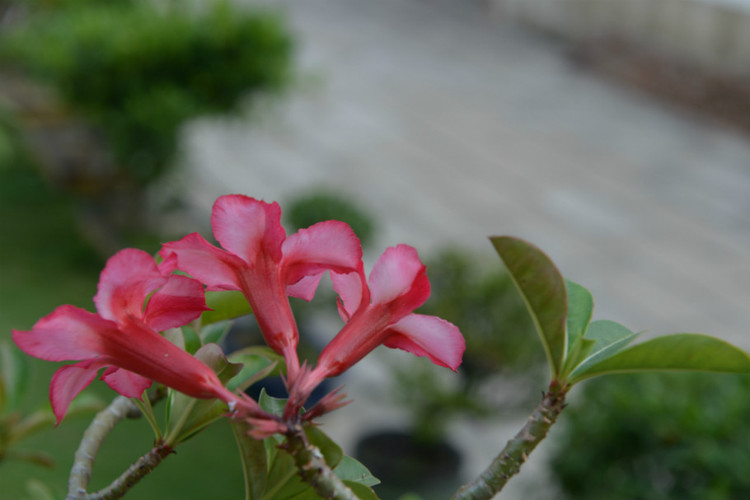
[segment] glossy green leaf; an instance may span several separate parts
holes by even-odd
[[[16,409],[20,406],[20,401],[26,391],[27,383],[29,379],[29,371],[28,360],[25,354],[18,349],[7,342],[4,341],[0,343],[0,412],[5,411],[11,411]]]
[[[325,460],[329,467],[334,468],[341,462],[343,456],[343,452],[339,445],[329,438],[325,433],[315,426],[307,425],[305,428],[305,433],[310,443],[321,451]]]
[[[658,337],[625,349],[599,362],[587,367],[585,371],[577,372],[573,383],[591,377],[613,373],[655,371],[700,371],[734,373],[750,373],[750,356],[742,350],[722,340],[702,334],[682,333]]]
[[[566,279],[565,282],[567,295],[568,305],[566,326],[567,330],[568,353],[577,340],[585,334],[591,320],[594,305],[592,294],[584,287]]]
[[[201,317],[201,324],[206,325],[250,314],[252,310],[242,292],[236,291],[221,291],[215,292],[206,292],[206,304],[211,310],[204,312]]]
[[[242,364],[243,368],[234,378],[227,383],[227,387],[232,391],[237,390],[243,391],[249,387],[254,383],[267,377],[281,372],[284,366],[282,357],[267,347],[255,346],[246,348],[231,354],[229,358],[232,362]]]
[[[307,491],[311,493],[312,487],[301,479],[297,471],[296,465],[292,456],[284,450],[279,448],[280,441],[274,436],[265,440],[268,464],[268,475],[266,485],[266,490],[263,495],[263,500],[288,500],[296,498]]]
[[[220,344],[224,339],[231,328],[233,321],[225,320],[208,324],[201,327],[200,336],[203,344],[212,343]]]
[[[579,362],[578,366],[574,368],[571,378],[575,379],[581,374],[585,372],[591,367],[607,358],[611,357],[623,349],[639,336],[639,333],[634,333],[624,326],[613,321],[607,320],[599,320],[591,323],[586,333],[586,338],[593,343],[588,356]]]
[[[266,448],[263,440],[258,440],[250,437],[248,433],[251,429],[250,425],[244,421],[230,420],[238,447],[240,455],[245,483],[246,495],[245,500],[261,500],[266,487],[267,475],[267,461]]]
[[[535,327],[542,341],[553,376],[558,377],[562,370],[567,347],[566,333],[567,299],[564,281],[560,273],[548,256],[532,244],[516,238],[504,236],[490,238],[497,252],[504,263],[514,283],[522,297],[529,311]]]
[[[334,472],[337,476],[346,482],[355,482],[369,487],[379,484],[380,480],[375,477],[364,464],[349,456],[343,456],[339,464],[335,467]]]
[[[180,328],[183,336],[184,344],[184,348],[187,352],[191,354],[195,354],[202,345],[202,342],[200,337],[193,327],[189,325],[185,325]]]
[[[264,388],[262,389],[258,399],[258,402],[262,409],[274,415],[281,416],[283,412],[287,399],[277,398],[268,395]]]
[[[367,485],[358,482],[347,480],[342,481],[348,486],[359,499],[364,500],[379,500],[379,498],[372,489]]]

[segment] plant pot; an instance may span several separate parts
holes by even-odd
[[[449,498],[461,484],[460,475],[461,456],[455,448],[446,442],[424,442],[416,440],[412,434],[401,431],[390,430],[376,432],[365,436],[356,444],[355,455],[382,483],[374,488],[376,492],[383,500],[394,500],[407,493],[414,493],[426,499],[435,498]]]

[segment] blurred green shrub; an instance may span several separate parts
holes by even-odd
[[[308,227],[319,222],[329,220],[337,220],[345,222],[350,225],[359,238],[364,248],[371,243],[374,237],[376,224],[373,217],[344,195],[328,190],[315,190],[308,194],[304,194],[287,204],[288,208],[285,212],[286,220],[295,230]]]
[[[178,128],[188,119],[207,114],[226,113],[236,110],[244,97],[262,92],[280,90],[289,79],[292,42],[280,18],[276,15],[234,7],[222,2],[191,8],[179,2],[156,3],[120,0],[99,2],[77,0],[51,1],[34,0],[23,3],[30,13],[25,19],[6,30],[0,42],[0,64],[14,67],[56,90],[75,115],[85,118],[102,132],[115,158],[121,180],[143,186],[158,177],[172,162],[176,153]]]
[[[603,378],[587,383],[581,396],[564,414],[563,424],[564,434],[560,437],[550,463],[554,475],[568,498],[579,500],[718,500],[750,498],[750,427],[747,422],[750,411],[750,377],[740,376],[695,374],[650,374]]]
[[[431,297],[417,313],[438,316],[458,325],[466,340],[466,350],[457,377],[445,377],[445,370],[421,359],[401,364],[394,368],[393,390],[398,402],[411,412],[412,430],[421,441],[435,441],[444,435],[445,425],[457,414],[467,414],[481,417],[495,414],[500,408],[511,409],[515,405],[524,405],[528,400],[518,396],[522,378],[533,384],[544,361],[544,353],[525,306],[508,275],[496,267],[484,266],[472,254],[456,249],[449,249],[441,252],[426,262],[428,275],[431,285]],[[513,377],[515,390],[512,401],[500,394],[487,394],[485,384],[492,378]],[[531,391],[535,398],[538,393]]]

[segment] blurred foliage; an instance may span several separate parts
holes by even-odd
[[[2,64],[16,67],[56,90],[76,115],[84,117],[103,132],[115,157],[120,176],[127,182],[143,185],[158,177],[172,162],[176,153],[178,128],[187,120],[202,115],[235,111],[248,94],[279,90],[289,79],[292,42],[279,16],[230,6],[221,2],[190,9],[182,3],[161,3],[132,1],[96,2],[79,0],[51,1],[35,0],[20,3],[29,14],[5,31],[0,48]]]
[[[471,254],[455,249],[443,251],[427,262],[427,270],[431,285],[431,297],[417,313],[438,316],[458,325],[466,340],[466,350],[457,377],[422,359],[399,365],[394,369],[394,393],[401,404],[411,412],[413,432],[423,441],[434,441],[442,436],[446,424],[457,414],[487,416],[498,411],[498,400],[504,407],[526,404],[526,399],[518,397],[518,388],[522,378],[533,378],[544,361],[544,354],[525,306],[507,274],[499,269],[492,271],[490,266],[484,266]],[[516,391],[513,402],[499,394],[486,394],[484,385],[491,377],[513,377]]]
[[[750,427],[747,423],[750,412],[750,377],[742,376],[694,374],[649,374],[609,377],[588,382],[578,400],[565,412],[563,430],[551,462],[552,471],[568,498],[579,500],[720,500],[750,497]]]
[[[376,226],[373,217],[344,195],[328,190],[315,190],[308,194],[303,195],[293,200],[288,204],[289,208],[285,212],[285,216],[289,224],[296,230],[308,227],[316,223],[328,220],[337,220],[345,222],[350,225],[359,238],[363,247],[369,245],[374,238]]]

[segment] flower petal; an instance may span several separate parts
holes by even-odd
[[[324,272],[321,272],[315,275],[309,275],[304,277],[295,283],[287,286],[286,293],[290,296],[303,299],[307,301],[311,301],[320,282],[323,276]]]
[[[338,221],[327,221],[318,223],[289,236],[282,244],[282,266],[287,284],[294,284],[304,277],[310,275],[315,275],[327,270],[337,273],[347,273],[358,270],[362,264],[362,251],[360,241],[348,224]]]
[[[406,316],[388,330],[392,332],[383,343],[387,347],[403,349],[417,356],[426,356],[435,364],[447,367],[455,371],[461,363],[463,354],[465,350],[465,339],[455,325],[438,317],[415,314],[411,314]]]
[[[51,380],[50,387],[50,398],[52,409],[58,424],[62,421],[71,403],[76,396],[91,383],[96,376],[97,372],[101,365],[87,360],[73,365],[63,366],[55,372]]]
[[[369,291],[366,284],[363,271],[344,274],[339,274],[331,273],[331,280],[335,291],[339,296],[339,313],[344,321],[348,321],[351,316],[362,306],[363,307],[369,304]]]
[[[286,235],[281,223],[281,209],[277,203],[270,204],[242,195],[226,195],[217,199],[213,207],[211,221],[214,235],[222,247],[240,257],[252,266],[258,254],[262,253],[268,255],[277,263],[281,258],[281,245]]]
[[[156,292],[149,300],[144,313],[144,322],[155,331],[160,332],[175,327],[187,324],[200,316],[202,312],[209,309],[205,303],[205,296],[203,288],[200,282],[181,275],[174,275],[169,277],[165,285]]]
[[[160,254],[166,261],[172,259],[176,256],[179,269],[189,274],[196,279],[207,285],[209,290],[217,291],[224,290],[240,290],[240,285],[237,275],[238,271],[248,265],[242,259],[226,251],[213,246],[197,233],[193,233],[177,241],[164,244]]]
[[[110,367],[104,373],[101,378],[107,385],[121,395],[131,398],[140,398],[144,391],[152,385],[152,380],[149,379],[127,370],[114,367]]]
[[[393,302],[398,298],[399,309],[410,312],[424,303],[429,296],[430,289],[424,266],[420,260],[415,249],[407,245],[399,245],[387,249],[376,262],[369,277],[369,283],[373,304],[382,304]]]
[[[31,331],[12,331],[13,339],[20,349],[32,356],[49,361],[61,361],[86,359],[102,355],[104,348],[101,341],[101,333],[108,331],[115,335],[119,334],[117,325],[113,322],[102,318],[98,315],[70,305],[65,305],[57,308],[52,313],[41,319],[34,325]]]
[[[142,318],[143,302],[149,294],[164,284],[166,278],[160,273],[155,261],[148,253],[137,249],[128,248],[120,251],[110,258],[100,276],[97,293],[93,299],[99,313],[103,318],[116,321],[121,321],[127,316]]]

